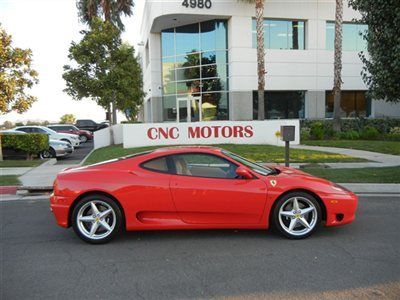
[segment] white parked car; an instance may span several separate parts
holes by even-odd
[[[28,133],[38,133],[47,134],[49,135],[49,139],[53,140],[57,140],[64,141],[69,143],[74,147],[76,147],[80,145],[80,140],[78,135],[65,133],[59,133],[53,130],[43,126],[20,126],[13,129],[14,130],[20,131]]]

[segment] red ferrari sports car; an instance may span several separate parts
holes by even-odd
[[[178,147],[160,149],[141,153],[88,166],[67,169],[59,173],[54,183],[54,192],[50,199],[51,208],[59,225],[63,227],[72,227],[78,236],[85,241],[98,244],[111,240],[120,230],[217,229],[227,228],[244,229],[266,229],[272,226],[288,238],[298,239],[308,237],[318,228],[322,220],[327,227],[346,224],[354,221],[357,205],[357,196],[343,187],[328,181],[291,168],[262,166],[222,149],[207,147]]]

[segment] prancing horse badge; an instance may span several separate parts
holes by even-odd
[[[270,180],[270,184],[274,187],[277,185],[277,181],[275,180]]]

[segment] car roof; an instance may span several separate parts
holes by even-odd
[[[153,153],[167,154],[172,153],[193,152],[214,153],[220,153],[222,149],[217,147],[209,146],[176,146],[172,147],[162,147],[154,150]]]

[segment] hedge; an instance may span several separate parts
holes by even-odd
[[[6,149],[10,149],[23,151],[30,155],[37,154],[42,151],[49,149],[49,138],[47,134],[41,134],[34,133],[30,134],[14,134],[0,135],[2,148]]]

